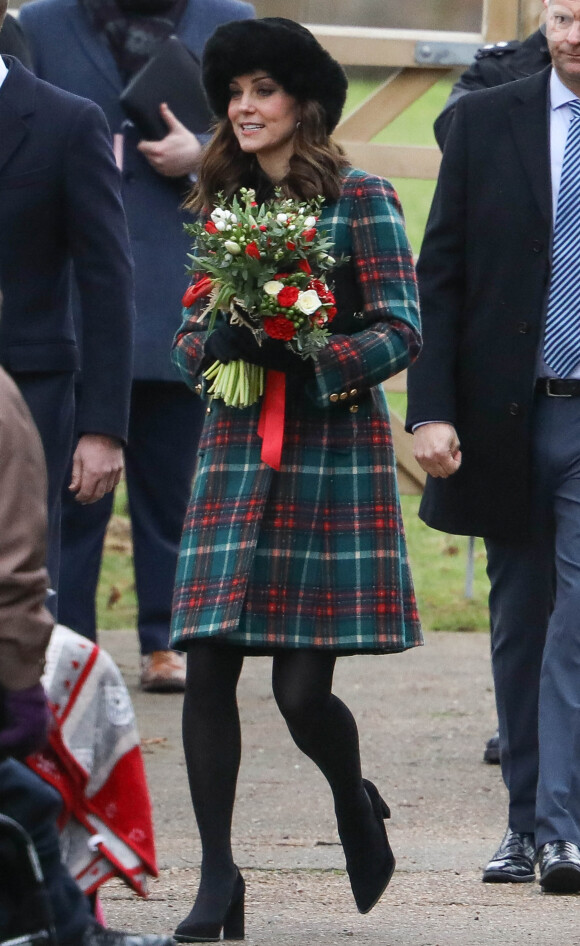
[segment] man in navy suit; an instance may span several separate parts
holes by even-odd
[[[162,111],[169,133],[158,142],[141,141],[137,128],[128,125],[118,97],[131,76],[151,57],[164,39],[173,32],[200,58],[206,40],[221,22],[253,16],[252,5],[234,0],[37,0],[21,7],[20,20],[30,45],[37,75],[67,90],[93,99],[106,113],[122,172],[123,194],[135,264],[137,320],[129,434],[125,458],[138,604],[138,627],[142,657],[142,688],[161,692],[184,688],[184,658],[169,650],[169,622],[178,548],[189,495],[203,413],[201,400],[180,381],[169,359],[172,339],[181,322],[181,299],[189,280],[186,271],[190,243],[182,224],[190,218],[180,208],[200,151],[199,141],[163,106]],[[62,566],[59,593],[59,619],[94,640],[96,630],[94,601],[105,531],[112,503],[81,507],[68,501],[63,520]]]
[[[546,33],[553,66],[527,78],[460,97],[446,142],[438,184],[418,265],[425,346],[409,375],[408,427],[414,431],[416,457],[428,474],[420,514],[430,526],[452,533],[485,536],[489,572],[492,659],[499,724],[502,773],[509,793],[508,830],[483,875],[484,882],[533,882],[538,859],[541,885],[550,893],[580,892],[580,659],[580,267],[578,235],[580,219],[580,0],[549,0]],[[565,338],[560,351],[553,351],[552,338]]]
[[[44,446],[49,478],[49,526],[48,566],[53,587],[58,580],[60,497],[73,453],[70,489],[78,505],[94,503],[114,488],[122,471],[122,446],[127,434],[133,322],[132,271],[125,218],[120,196],[119,181],[104,115],[93,103],[60,91],[38,80],[13,57],[0,58],[0,285],[4,294],[4,311],[0,331],[0,361],[17,383],[37,425]],[[79,289],[86,398],[75,420],[74,379],[80,364],[79,340],[69,308],[71,262],[75,270]],[[0,20],[6,10],[6,0],[0,0]]]

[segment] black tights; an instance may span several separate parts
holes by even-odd
[[[191,646],[187,658],[187,678],[183,711],[183,739],[190,789],[202,845],[202,880],[195,909],[197,920],[203,918],[204,906],[210,911],[231,891],[235,870],[231,847],[231,826],[241,748],[241,741],[236,689],[243,662],[243,651],[213,642],[200,640]],[[350,809],[355,817],[368,802],[362,783],[357,726],[350,710],[332,692],[335,654],[303,650],[282,650],[273,657],[272,683],[275,699],[296,744],[320,769],[329,782],[338,812],[347,817]]]

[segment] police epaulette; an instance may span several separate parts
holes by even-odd
[[[494,44],[487,44],[476,52],[475,59],[478,60],[490,57],[500,57],[506,54],[515,52],[522,44],[519,40],[514,40],[510,41],[500,41]]]

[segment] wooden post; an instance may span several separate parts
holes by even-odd
[[[392,74],[364,101],[339,124],[337,131],[339,137],[361,141],[369,141],[441,79],[445,72],[440,69],[423,68],[421,70],[406,68]]]
[[[544,8],[541,0],[520,0],[520,27],[519,38],[523,39],[539,28]]]
[[[482,34],[486,43],[494,43],[500,41],[507,41],[518,36],[520,7],[520,0],[484,0],[483,9]]]

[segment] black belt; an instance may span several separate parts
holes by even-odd
[[[552,397],[576,397],[580,396],[580,379],[539,378],[536,380],[536,391]]]

